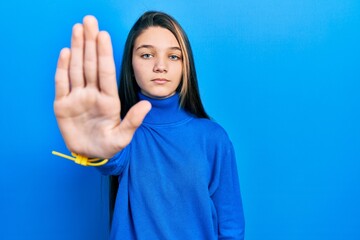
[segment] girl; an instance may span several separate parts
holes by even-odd
[[[200,98],[191,47],[185,33],[177,22],[170,16],[161,12],[146,12],[140,17],[131,30],[126,41],[121,70],[119,93],[116,89],[116,80],[111,41],[108,33],[98,30],[97,20],[91,16],[86,16],[81,24],[74,25],[72,34],[71,49],[65,48],[60,53],[56,75],[56,93],[54,108],[59,127],[69,150],[84,156],[110,158],[106,164],[97,168],[103,174],[115,176],[118,183],[115,187],[116,198],[112,218],[111,239],[167,239],[171,240],[204,239],[244,239],[244,219],[234,150],[226,132],[217,124],[210,120],[204,109]]]

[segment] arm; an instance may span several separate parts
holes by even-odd
[[[75,24],[73,28],[71,43],[71,48],[65,48],[61,50],[55,76],[56,91],[54,105],[55,115],[61,132],[68,149],[73,152],[89,157],[111,158],[119,151],[129,144],[136,129],[142,123],[143,119],[152,106],[149,103],[144,101],[133,106],[123,120],[120,119],[120,102],[117,90],[115,65],[113,58],[111,39],[108,33],[104,31],[99,31],[97,19],[91,16],[86,16],[83,21],[83,24]]]
[[[229,145],[231,146],[217,154],[218,167],[219,171],[218,176],[218,184],[217,188],[212,196],[213,201],[217,212],[218,222],[219,239],[244,240],[244,217],[237,170],[235,156],[233,147],[230,142]]]

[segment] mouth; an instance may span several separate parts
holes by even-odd
[[[158,84],[164,84],[168,82],[170,82],[170,80],[163,78],[158,78],[151,80],[151,81]]]

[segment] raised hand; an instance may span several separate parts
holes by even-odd
[[[65,48],[61,50],[55,75],[56,91],[54,105],[54,109],[58,125],[68,149],[73,152],[89,157],[93,157],[110,158],[120,150],[129,144],[136,129],[142,122],[151,107],[150,102],[142,101],[132,107],[127,114],[125,118],[121,121],[120,116],[120,102],[117,90],[115,64],[114,65],[112,46],[110,37],[108,33],[104,31],[99,31],[98,23],[95,17],[91,16],[86,16],[83,20],[83,24],[75,24],[73,28],[71,43],[71,48]]]

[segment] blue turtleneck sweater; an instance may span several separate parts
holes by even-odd
[[[233,147],[225,131],[217,124],[210,120],[195,117],[179,107],[179,98],[178,94],[166,99],[152,99],[140,94],[140,100],[147,100],[152,104],[152,108],[135,134],[130,144],[116,155],[105,165],[98,168],[105,175],[119,175],[119,186],[113,218],[111,233],[111,239],[128,240],[132,239],[149,240],[201,240],[224,239],[244,239],[244,218],[235,157]]]

